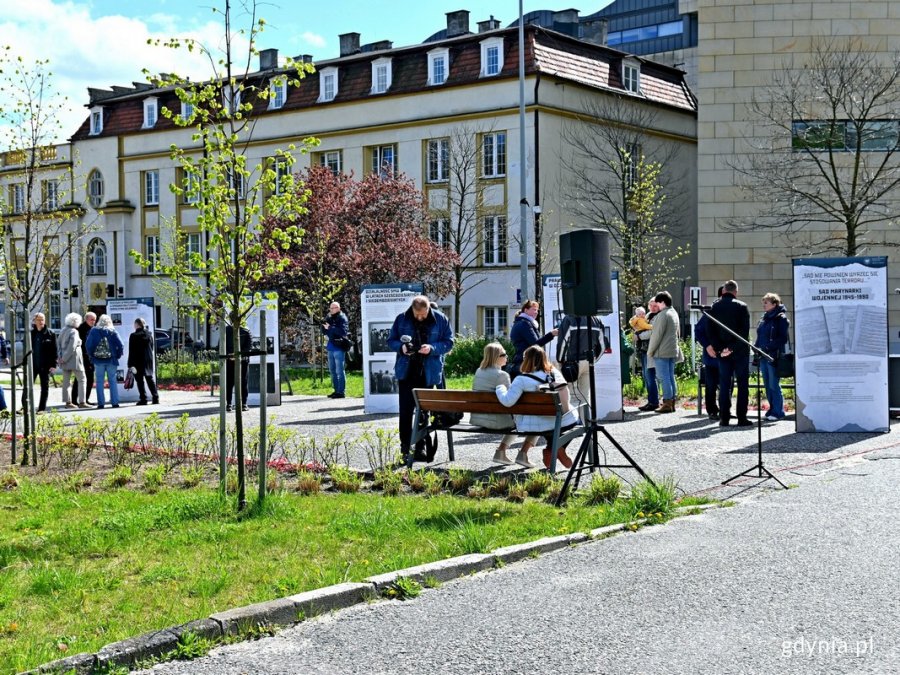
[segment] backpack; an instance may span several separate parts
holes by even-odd
[[[107,336],[103,336],[94,351],[93,355],[95,359],[102,360],[111,359],[112,354]]]

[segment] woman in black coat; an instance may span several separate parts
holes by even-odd
[[[512,365],[512,373],[513,377],[518,374],[523,358],[525,350],[533,345],[544,346],[559,334],[559,330],[554,328],[542,336],[538,330],[537,316],[539,309],[539,302],[530,299],[525,301],[521,309],[516,315],[510,333],[510,339],[515,349]]]
[[[150,392],[153,404],[159,404],[158,390],[154,378],[154,344],[152,335],[143,318],[136,318],[134,324],[134,331],[129,337],[128,360],[127,364],[134,376],[139,395],[138,405],[148,405],[145,381]]]

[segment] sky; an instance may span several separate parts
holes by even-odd
[[[0,45],[10,47],[9,53],[31,65],[37,59],[48,59],[53,91],[67,98],[67,111],[61,114],[57,142],[65,142],[87,115],[87,87],[105,88],[145,81],[143,68],[155,72],[170,72],[201,78],[212,71],[186,52],[147,45],[148,39],[190,35],[208,45],[219,44],[222,33],[221,15],[214,14],[213,7],[223,7],[225,0],[0,0]],[[278,48],[280,56],[312,55],[315,61],[339,56],[338,34],[358,31],[362,44],[389,39],[397,47],[419,43],[446,26],[445,12],[469,9],[471,30],[477,30],[477,22],[494,16],[505,27],[518,17],[518,0],[338,0],[310,2],[258,0],[257,16],[265,19],[267,26],[259,41],[259,49]],[[572,1],[523,0],[524,11],[572,9]],[[233,0],[233,26],[247,26],[246,0]],[[584,16],[602,9],[610,0],[595,0],[579,8]]]

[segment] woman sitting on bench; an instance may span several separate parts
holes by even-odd
[[[494,392],[498,385],[510,386],[510,375],[502,369],[507,363],[508,356],[500,343],[492,342],[485,346],[482,361],[474,376],[473,391],[480,392]],[[509,429],[513,427],[513,416],[506,414],[472,413],[469,420],[472,425],[489,429]],[[494,463],[509,465],[515,463],[506,456],[506,451],[516,439],[516,434],[510,433],[503,436],[493,458]],[[536,434],[527,437],[515,460],[516,464],[529,468],[535,467],[528,459],[528,450],[533,447],[538,439]]]
[[[524,392],[537,392],[548,385],[559,386],[558,392],[564,412],[561,422],[561,434],[573,428],[580,423],[577,411],[569,408],[569,392],[562,374],[551,365],[542,347],[534,345],[525,350],[523,361],[520,369],[521,373],[508,388],[504,385],[498,385],[495,390],[499,401],[507,407],[512,407]],[[535,432],[544,437],[548,444],[544,447],[543,460],[545,467],[549,468],[551,461],[551,448],[555,418],[547,416],[527,415],[515,415],[517,432],[522,433]],[[571,467],[572,461],[565,452],[566,446],[556,449],[558,461],[566,468]]]

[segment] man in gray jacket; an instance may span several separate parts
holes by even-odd
[[[657,375],[661,382],[663,391],[663,402],[656,412],[661,413],[668,413],[675,412],[676,386],[674,369],[678,353],[678,337],[680,333],[680,321],[677,313],[672,306],[672,296],[666,291],[662,291],[655,296],[655,301],[660,304],[660,311],[654,320],[648,350],[648,357],[653,359]]]

